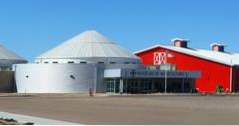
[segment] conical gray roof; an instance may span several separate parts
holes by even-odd
[[[99,33],[95,31],[86,31],[76,36],[71,39],[70,39],[58,46],[37,57],[37,59],[53,59],[62,58],[60,59],[77,58],[96,57],[114,57],[133,58],[137,58],[138,60],[138,57],[137,57],[129,51],[114,43],[109,41],[108,39]]]
[[[3,60],[26,60],[24,59],[23,58],[19,56],[15,53],[7,49],[1,45],[0,46],[0,59]]]

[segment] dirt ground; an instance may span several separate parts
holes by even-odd
[[[102,96],[90,97],[86,95],[78,94],[47,94],[41,95],[37,94],[27,96],[5,95],[0,95],[0,111],[29,115],[65,121],[76,122],[83,124],[185,124],[235,124],[239,124],[239,96],[178,96],[148,95],[126,96]]]

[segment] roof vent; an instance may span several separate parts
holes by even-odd
[[[212,44],[211,45],[211,49],[214,51],[220,52],[224,52],[225,45],[223,44],[221,44],[216,42]]]
[[[187,42],[188,44],[189,40],[179,38],[176,38],[171,40],[173,42],[174,46],[179,47],[187,48]]]

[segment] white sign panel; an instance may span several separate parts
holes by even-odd
[[[173,57],[173,55],[169,53],[165,52],[154,52],[154,58],[153,62],[154,60],[154,65],[159,65],[168,63],[167,62],[167,58],[169,58]]]

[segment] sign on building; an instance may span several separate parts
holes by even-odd
[[[153,62],[154,60],[154,65],[159,65],[168,63],[167,62],[167,58],[170,58],[174,56],[170,53],[166,52],[154,52],[154,58]]]

